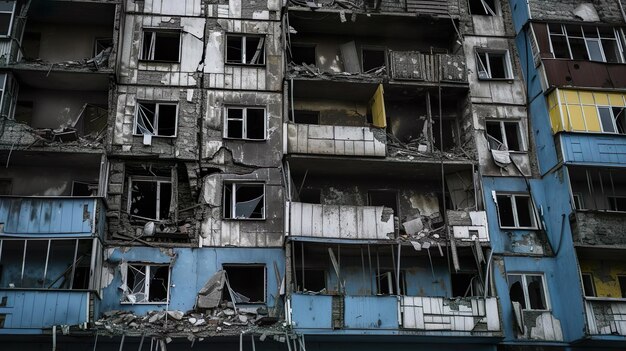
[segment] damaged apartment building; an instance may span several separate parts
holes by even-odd
[[[619,0],[508,0],[0,0],[0,341],[10,349],[179,350],[197,349],[282,350],[292,351],[396,348],[400,349],[497,351],[618,349],[626,347],[626,265],[622,257],[626,176],[623,144],[626,125],[625,4]]]

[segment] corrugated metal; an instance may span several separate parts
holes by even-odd
[[[97,199],[93,198],[51,198],[29,197],[1,197],[0,202],[0,223],[4,223],[3,230],[0,235],[44,235],[48,234],[59,235],[65,234],[80,235],[91,235],[95,217],[94,212]]]
[[[621,167],[626,167],[626,136],[620,135],[577,134],[561,134],[561,145],[564,161],[568,163],[578,163],[591,165]]]
[[[316,295],[294,294],[291,297],[292,312],[291,317],[294,328],[313,329],[332,329],[332,296],[324,295]]]
[[[0,301],[6,296],[6,305],[0,308],[0,314],[5,314],[4,329],[0,329],[0,333],[7,332],[12,332],[8,329],[38,329],[49,328],[55,325],[76,325],[88,322],[88,310],[89,292],[81,291],[37,291],[15,290],[0,290]]]
[[[346,329],[398,329],[399,325],[398,314],[398,300],[396,296],[345,296],[345,312],[344,316]]]

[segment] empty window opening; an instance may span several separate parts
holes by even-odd
[[[141,58],[142,60],[175,63],[180,61],[181,31],[168,31],[144,30],[143,35],[143,48]]]
[[[326,271],[322,269],[304,269],[304,276],[301,268],[296,268],[296,279],[297,291],[304,291],[319,292],[324,290],[327,288],[326,283]]]
[[[623,44],[624,37],[623,32],[617,28],[573,25],[550,24],[548,28],[553,57],[577,60],[585,60],[614,63],[624,63],[624,58]]]
[[[229,34],[226,39],[226,63],[233,64],[260,65],[265,65],[265,37],[259,36],[245,36]]]
[[[610,196],[608,197],[609,205],[609,210],[613,211],[626,212],[626,197],[616,196]]]
[[[543,275],[533,274],[508,274],[510,301],[520,303],[522,309],[529,310],[545,310],[549,309],[546,294],[546,289],[544,283]]]
[[[520,151],[525,151],[521,141],[522,140],[520,126],[518,122],[490,121],[486,121],[486,127],[487,137],[490,149],[497,150]]]
[[[225,183],[224,188],[224,218],[233,219],[265,219],[265,186],[261,183]]]
[[[586,209],[585,208],[583,195],[580,193],[575,193],[573,194],[574,206],[576,210]]]
[[[266,124],[265,109],[257,107],[226,107],[225,138],[252,140],[266,140]]]
[[[35,59],[39,58],[40,53],[41,41],[41,32],[30,32],[26,31],[28,32],[24,32],[22,42],[22,53],[24,58],[31,59]]]
[[[367,49],[363,48],[362,51],[362,72],[366,73],[374,71],[382,67],[386,67],[386,49]]]
[[[434,148],[443,151],[449,151],[455,148],[456,144],[456,122],[454,119],[444,118],[441,121],[441,125],[443,128],[440,132],[440,126],[439,119],[435,118],[432,125],[433,130]]]
[[[477,15],[483,15],[496,16],[497,14],[496,0],[469,0],[469,6],[470,14]]]
[[[98,188],[98,184],[96,183],[89,183],[85,182],[73,181],[72,185],[71,196],[93,196],[97,195]]]
[[[376,284],[377,282],[377,294],[382,295],[406,295],[406,287],[405,272],[401,269],[399,276],[400,290],[401,291],[397,292],[396,276],[394,271],[382,271],[377,277]]]
[[[319,188],[302,188],[299,195],[300,202],[306,203],[317,204],[321,204],[321,189]]]
[[[172,185],[170,179],[163,178],[141,177],[131,177],[129,189],[129,214],[133,217],[148,220],[163,220],[170,218],[170,208],[172,197]]]
[[[140,135],[148,135],[166,137],[172,137],[176,136],[177,118],[177,113],[178,107],[176,103],[137,102],[135,122],[135,134]]]
[[[477,70],[479,79],[511,79],[512,75],[508,51],[476,51]]]
[[[13,21],[13,17],[15,9],[16,1],[2,1],[0,4],[0,36],[11,36],[11,30]]]
[[[319,111],[313,111],[295,110],[293,113],[293,122],[299,124],[312,124],[316,125],[320,124],[320,115]]]
[[[618,276],[618,281],[622,298],[626,298],[626,276]]]
[[[298,65],[307,65],[316,66],[316,49],[314,45],[296,44],[292,44],[290,49],[291,55],[291,61]]]
[[[453,273],[451,275],[452,297],[463,297],[478,296],[483,292],[479,285],[479,278],[477,274],[473,273]]]
[[[591,297],[595,297],[596,295],[595,286],[592,273],[582,273],[582,279],[584,294],[584,296]]]
[[[11,195],[12,193],[12,179],[2,178],[0,178],[0,195]]]
[[[371,206],[382,206],[392,208],[396,217],[400,216],[399,215],[398,206],[398,201],[397,192],[392,190],[369,190],[368,193],[368,204]]]
[[[94,57],[96,56],[103,51],[109,48],[113,48],[113,38],[96,38],[94,41]]]
[[[226,289],[224,289],[223,298],[228,301],[234,301],[236,303],[265,303],[266,275],[266,270],[264,265],[228,265],[224,264],[223,268],[226,272],[228,284]]]
[[[16,121],[27,124],[27,125],[32,126],[33,108],[33,101],[18,101],[16,105],[15,111],[15,115],[14,117]]]
[[[167,265],[158,265],[135,263],[128,263],[125,277],[124,302],[129,303],[167,303],[169,296],[169,283],[170,267]]]
[[[533,205],[529,195],[519,194],[497,194],[497,204],[500,223],[500,228],[536,229],[536,223]]]

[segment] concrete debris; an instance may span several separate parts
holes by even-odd
[[[326,80],[347,81],[374,82],[372,83],[382,82],[384,77],[386,76],[386,67],[382,66],[372,71],[363,73],[359,72],[358,73],[340,72],[330,72],[322,71],[317,67],[307,64],[299,65],[292,62],[289,66],[288,78],[304,77],[307,78],[314,78]]]
[[[214,274],[198,293],[197,302],[196,304],[197,308],[204,309],[214,308],[218,306],[220,302],[222,295],[222,291],[224,287],[225,279],[225,270],[220,270]]]

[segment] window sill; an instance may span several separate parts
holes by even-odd
[[[234,141],[251,142],[265,142],[269,139],[252,139],[242,138],[238,138],[223,136],[223,139],[230,141]]]
[[[239,63],[225,62],[225,65],[228,66],[232,66],[249,67],[262,68],[266,68],[266,64],[253,64]]]
[[[499,228],[502,230],[518,230],[531,231],[535,231],[540,230],[536,227],[504,227],[500,226]]]
[[[179,61],[175,61],[157,60],[152,60],[142,59],[138,59],[139,64],[140,63],[151,64],[179,64],[181,63],[179,59]]]
[[[513,78],[482,78],[478,77],[478,80],[482,82],[505,82],[512,83],[516,80]]]
[[[134,303],[125,301],[124,302],[120,302],[121,305],[166,305],[170,302],[138,302]]]
[[[160,138],[169,139],[173,139],[177,138],[177,135],[170,136],[156,135],[152,135],[152,138]],[[143,138],[144,136],[144,134],[137,134],[133,133],[133,137],[139,137]]]
[[[222,220],[231,221],[264,221],[267,219],[265,218],[227,218],[223,217]]]

